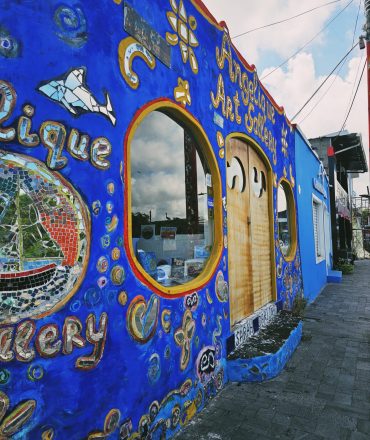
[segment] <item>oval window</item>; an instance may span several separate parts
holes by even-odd
[[[278,221],[278,237],[280,249],[283,255],[287,259],[291,258],[295,254],[296,242],[295,214],[293,193],[289,183],[283,180],[279,183],[277,197]]]
[[[173,288],[201,278],[213,249],[215,240],[214,207],[214,192],[211,169],[205,155],[191,132],[184,126],[160,111],[152,111],[139,124],[132,138],[130,145],[131,177],[131,226],[132,250],[138,263],[141,272],[164,288],[166,292],[173,292]]]

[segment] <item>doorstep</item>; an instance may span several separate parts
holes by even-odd
[[[329,270],[327,276],[327,282],[330,283],[341,283],[342,279],[342,272],[340,271],[333,270]]]

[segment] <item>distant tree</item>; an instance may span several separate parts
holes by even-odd
[[[150,224],[150,218],[148,214],[139,212],[135,212],[137,213],[132,213],[132,236],[137,238],[141,236],[141,225],[145,225]]]
[[[368,209],[363,209],[361,213],[361,224],[364,225],[368,225],[369,223],[370,210]]]

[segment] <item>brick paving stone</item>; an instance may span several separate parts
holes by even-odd
[[[357,428],[358,428],[358,431],[364,434],[368,434],[369,439],[370,437],[370,421],[360,420],[359,420]]]
[[[364,434],[360,432],[352,432],[350,436],[350,440],[369,440],[369,436]]]
[[[314,303],[308,306],[304,320],[302,341],[283,372],[276,379],[260,384],[254,383],[228,384],[187,427],[176,436],[176,440],[267,440],[273,439],[290,440],[370,440],[370,282],[370,261],[358,261],[356,265],[354,275],[344,276],[341,284],[328,285]]]
[[[316,433],[329,440],[338,440],[340,436],[341,432],[341,427],[326,419],[320,419],[316,428]]]
[[[347,405],[351,405],[352,399],[352,395],[339,392],[336,392],[334,396],[334,402],[342,403],[343,404]]]
[[[309,418],[311,419],[304,418],[299,415],[295,415],[297,416],[293,416],[291,422],[291,426],[295,426],[294,427],[303,431],[311,434],[315,433],[317,424],[317,419]]]

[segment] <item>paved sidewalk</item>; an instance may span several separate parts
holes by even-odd
[[[230,384],[177,436],[175,440],[244,440],[255,439],[264,440],[273,439],[306,440],[327,439],[342,440],[370,440],[370,261],[356,261],[355,274],[344,276],[342,284],[329,284],[315,302],[306,309],[306,316],[304,320],[302,342],[282,373],[276,378],[268,382],[257,384]]]

